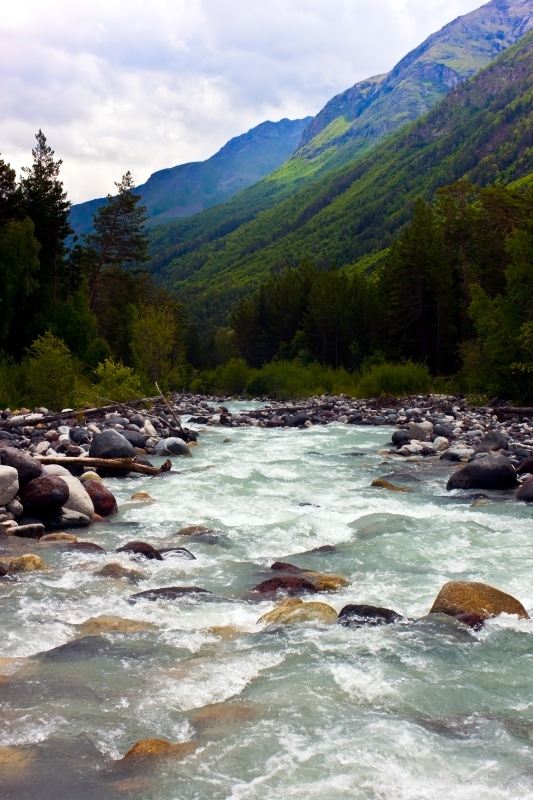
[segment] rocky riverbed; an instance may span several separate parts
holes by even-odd
[[[459,398],[416,397],[385,405],[324,396],[301,405],[176,396],[171,404],[88,413],[4,412],[0,436],[0,617],[4,633],[0,664],[0,781],[14,797],[37,799],[67,796],[182,798],[256,798],[282,793],[289,796],[410,798],[440,794],[459,797],[470,781],[473,797],[533,798],[527,763],[532,754],[529,705],[530,588],[529,421],[497,409],[466,409]],[[485,774],[480,764],[499,764]]]

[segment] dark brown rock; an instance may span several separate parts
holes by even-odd
[[[507,489],[516,486],[517,482],[515,469],[511,461],[506,456],[488,456],[472,462],[453,474],[449,480],[447,486],[448,491],[456,489]]]
[[[29,511],[39,517],[45,518],[55,516],[69,499],[70,493],[69,486],[61,477],[52,475],[44,475],[36,478],[26,484],[20,493],[20,499],[24,507],[25,511]]]
[[[42,467],[39,461],[33,458],[29,454],[9,446],[2,441],[0,444],[0,464],[12,467],[16,469],[19,477],[19,482],[21,487],[42,475]]]
[[[133,541],[117,549],[115,552],[120,553],[125,553],[142,557],[151,560],[158,560],[162,561],[163,559],[159,552],[151,545],[147,543],[139,541]]]
[[[68,545],[65,549],[70,550],[77,550],[85,552],[106,553],[105,549],[95,543],[83,541],[79,541]]]
[[[212,593],[200,587],[193,586],[191,587],[165,587],[149,590],[134,594],[129,598],[133,602],[143,599],[151,601],[155,601],[159,599],[168,600],[178,600],[184,598],[192,598],[213,597]]]
[[[314,584],[302,577],[288,575],[267,579],[261,583],[252,590],[252,594],[266,599],[275,597],[280,594],[292,597],[310,593],[313,594],[319,592]]]
[[[283,572],[287,574],[298,575],[309,571],[296,566],[289,563],[281,562],[276,562],[269,567],[273,570]]]
[[[92,500],[95,512],[102,517],[106,517],[115,514],[118,510],[116,499],[112,493],[100,481],[86,481],[82,484]]]
[[[391,624],[401,621],[403,617],[393,610],[374,606],[350,604],[344,607],[339,614],[338,622],[345,627],[357,628],[365,626],[369,626],[374,627]]]
[[[525,473],[529,473],[533,474],[533,456],[525,459],[520,463],[516,469],[518,475],[520,475]]]
[[[464,614],[473,614],[484,620],[496,617],[504,613],[517,616],[523,619],[529,619],[527,612],[521,603],[510,595],[483,583],[457,581],[453,581],[444,585],[440,591],[429,613],[440,613],[457,618]]]
[[[520,502],[533,502],[533,477],[528,479],[524,482],[520,488],[517,493],[516,500]]]
[[[478,631],[482,629],[484,625],[484,619],[477,614],[465,612],[463,612],[455,615],[455,619],[473,629],[474,630]]]

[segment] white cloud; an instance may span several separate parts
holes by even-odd
[[[480,5],[480,0],[206,0],[50,0],[44,8],[40,0],[5,1],[0,20],[0,70],[3,78],[0,99],[0,153],[17,168],[30,162],[34,133],[42,127],[57,155],[64,159],[63,177],[71,199],[78,201],[105,194],[128,168],[140,184],[154,171],[188,161],[206,159],[229,139],[266,119],[295,118],[317,113],[329,98],[361,79],[389,70],[403,55],[444,24]]]

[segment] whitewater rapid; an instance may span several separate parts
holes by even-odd
[[[434,461],[407,463],[378,455],[389,429],[336,425],[305,430],[231,429],[212,428],[202,433],[193,459],[173,461],[180,474],[105,481],[119,501],[120,515],[87,530],[82,537],[105,547],[107,555],[65,551],[56,546],[39,553],[51,569],[0,586],[1,658],[25,658],[22,671],[0,678],[0,777],[5,798],[149,798],[153,800],[259,800],[285,798],[385,800],[500,800],[533,797],[533,622],[500,617],[478,634],[452,620],[426,618],[440,587],[450,579],[483,581],[513,595],[533,611],[533,539],[530,508],[493,492],[494,503],[472,508],[469,498],[447,495],[445,487],[452,466]],[[339,610],[349,603],[366,603],[396,609],[413,623],[357,630],[311,623],[266,631],[256,621],[275,604],[248,602],[246,595],[278,560],[344,576],[350,583],[338,593],[313,596]],[[134,742],[145,737],[197,742],[198,750],[181,762],[164,761],[132,774],[114,766]],[[204,603],[128,602],[134,592],[172,585],[201,586],[221,598]],[[134,633],[75,638],[83,621],[104,614],[149,623],[157,628]],[[134,561],[112,550],[135,539],[161,547],[186,546],[197,560]],[[372,479],[401,469],[419,478],[410,493],[398,494],[371,488]],[[110,561],[141,569],[146,578],[136,584],[93,574]],[[178,529],[201,524],[220,533],[211,537],[175,537]],[[129,501],[134,492],[147,492],[157,503]],[[7,747],[21,755],[6,767],[1,757]],[[300,555],[325,545],[332,551]]]

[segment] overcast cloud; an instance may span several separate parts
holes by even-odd
[[[41,127],[64,165],[62,174],[71,199],[77,202],[106,194],[128,168],[140,184],[155,170],[211,156],[229,139],[268,119],[295,118],[316,114],[329,98],[362,79],[388,70],[405,54],[442,25],[482,4],[480,0],[89,0],[4,0],[0,22],[0,153],[17,169],[30,162],[35,132]]]

